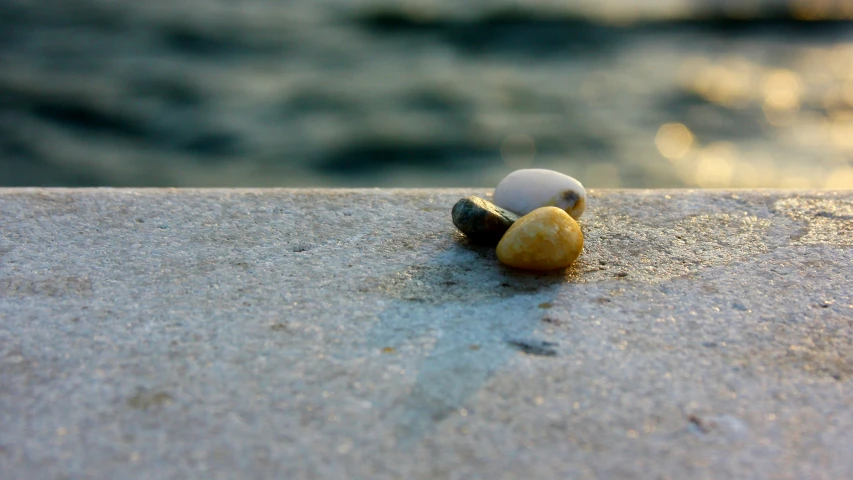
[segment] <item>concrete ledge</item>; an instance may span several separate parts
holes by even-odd
[[[492,250],[466,244],[450,222],[450,207],[462,194],[487,194],[476,190],[0,190],[0,479],[105,478],[847,478],[853,465],[853,191],[593,191],[582,223],[587,246],[575,268],[562,274],[532,275],[501,268]]]

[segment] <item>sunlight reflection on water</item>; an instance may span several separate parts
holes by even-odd
[[[576,176],[589,187],[853,187],[853,22],[853,1],[704,1],[662,0],[644,3],[595,0],[530,2],[509,9],[494,2],[434,0],[394,4],[325,0],[279,3],[208,1],[124,3],[85,0],[72,12],[29,3],[0,1],[0,62],[0,164],[2,185],[228,186],[492,186],[513,168],[551,168]]]

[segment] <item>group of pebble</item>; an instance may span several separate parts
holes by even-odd
[[[586,196],[584,187],[576,179],[555,171],[540,169],[525,169],[512,172],[501,181],[495,190],[492,202],[475,196],[466,197],[458,201],[451,210],[454,225],[473,242],[495,246],[499,261],[511,267],[528,270],[552,270],[566,268],[577,259],[583,248],[583,235],[577,221],[585,210]]]

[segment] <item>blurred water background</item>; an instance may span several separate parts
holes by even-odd
[[[0,185],[123,186],[493,186],[510,170],[529,166],[562,170],[592,187],[853,187],[853,0],[395,0],[0,0]]]

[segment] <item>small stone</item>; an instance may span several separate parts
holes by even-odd
[[[555,171],[543,169],[523,169],[512,172],[501,181],[494,192],[494,204],[523,216],[538,208],[546,206],[555,206],[565,211],[575,219],[579,219],[585,210],[586,191],[580,182],[574,178]]]
[[[583,236],[580,228],[576,221],[562,209],[552,206],[539,208],[522,217],[511,226],[497,246],[497,255],[500,261],[511,267],[529,270],[554,270],[568,267],[581,253],[583,246]]]
[[[457,228],[474,242],[491,245],[496,245],[504,234],[519,217],[515,214],[499,207],[488,201],[475,196],[470,196],[457,201],[452,210],[452,216],[453,222]]]

